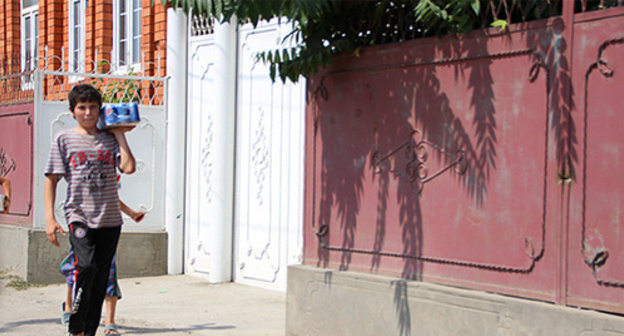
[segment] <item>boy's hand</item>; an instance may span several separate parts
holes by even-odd
[[[52,220],[47,223],[46,228],[46,235],[48,240],[54,245],[58,247],[60,245],[57,238],[56,231],[60,231],[61,235],[65,236],[65,232],[60,225],[56,220]]]
[[[119,127],[114,127],[108,130],[116,139],[118,143],[119,147],[120,160],[118,166],[120,171],[125,174],[133,174],[136,170],[136,161],[128,145],[125,133],[133,129],[136,126],[121,126]]]
[[[114,135],[115,135],[118,133],[123,133],[128,132],[135,128],[134,124],[133,126],[118,126],[107,129],[108,132]]]
[[[142,211],[134,211],[134,212],[131,216],[132,219],[136,222],[140,222],[144,217],[145,213]]]

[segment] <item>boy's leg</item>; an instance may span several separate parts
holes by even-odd
[[[103,228],[92,231],[97,231],[96,238],[96,246],[95,259],[97,270],[90,297],[89,309],[86,317],[85,336],[95,335],[100,320],[102,307],[106,291],[111,263],[116,251],[117,245],[119,238],[121,227]]]
[[[87,225],[79,222],[74,222],[69,225],[70,237],[70,243],[74,252],[75,260],[74,258],[76,273],[73,290],[72,314],[69,321],[69,332],[73,334],[79,334],[85,330],[85,320],[86,320],[92,285],[96,274],[95,255],[95,235],[92,229],[89,229]]]

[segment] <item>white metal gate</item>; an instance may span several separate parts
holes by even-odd
[[[30,81],[35,91],[34,98],[36,115],[34,126],[34,177],[34,204],[43,204],[43,172],[51,144],[57,132],[63,129],[74,128],[77,124],[68,109],[67,93],[75,84],[86,83],[96,86],[103,94],[103,103],[109,103],[113,97],[119,100],[139,102],[141,121],[131,132],[127,133],[127,138],[136,160],[137,165],[135,174],[123,176],[120,182],[119,196],[129,207],[146,212],[145,220],[137,224],[124,214],[123,219],[123,231],[161,231],[165,230],[164,215],[164,185],[165,171],[164,167],[166,128],[166,82],[164,78],[139,75],[132,76],[95,73],[77,73],[58,71],[35,71]],[[63,204],[66,192],[66,183],[62,178],[57,189],[55,209],[57,220],[64,224]],[[43,206],[34,207],[34,228],[45,228],[45,216]],[[67,63],[61,62],[61,67]]]
[[[241,26],[238,33],[239,44],[237,57],[231,60],[237,63],[236,146],[234,185],[234,220],[228,222],[223,210],[230,181],[215,180],[215,172],[222,168],[223,163],[216,160],[227,147],[219,134],[227,131],[220,128],[222,114],[233,112],[215,110],[213,93],[217,91],[220,81],[213,57],[216,52],[214,36],[210,34],[191,38],[189,49],[189,107],[187,149],[186,256],[186,273],[208,276],[212,263],[233,263],[233,281],[261,287],[282,290],[286,289],[286,265],[301,262],[302,247],[304,123],[305,85],[303,80],[296,84],[270,81],[268,67],[255,59],[255,52],[277,47],[287,30],[269,22],[254,29],[250,26]],[[210,237],[219,231],[218,225],[225,225],[234,230],[233,247],[233,260],[211,260]]]
[[[222,202],[217,202],[216,193],[221,194],[220,186],[214,185],[220,182],[215,180],[212,173],[214,168],[220,163],[215,160],[214,152],[216,148],[223,147],[219,138],[214,136],[215,128],[215,118],[218,112],[214,110],[214,94],[217,83],[213,58],[215,45],[212,34],[192,39],[189,47],[188,98],[187,159],[186,217],[185,230],[185,273],[208,276],[210,272],[210,235],[216,225],[223,225],[216,221],[215,214],[221,212]]]
[[[254,57],[258,51],[277,49],[284,36],[290,31],[289,26],[279,26],[275,21],[255,28],[250,25],[241,26],[239,36],[237,139],[235,210],[235,265],[234,273],[235,281],[263,287],[285,290],[287,265],[301,262],[303,210],[303,175],[305,84],[303,79],[295,84],[288,82],[284,85],[279,79],[274,83],[270,80],[268,67]]]

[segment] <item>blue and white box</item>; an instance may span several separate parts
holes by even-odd
[[[138,108],[138,104],[134,103],[116,103],[114,104],[106,104],[101,110],[99,123],[101,129],[107,129],[112,127],[127,126],[131,126],[136,125],[140,122],[140,118]]]

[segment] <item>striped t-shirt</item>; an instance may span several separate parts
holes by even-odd
[[[115,227],[122,225],[117,187],[116,170],[118,163],[119,146],[115,138],[112,134],[105,132],[95,135],[83,135],[72,129],[60,131],[51,146],[49,157],[45,169],[45,175],[56,174],[65,178],[68,184],[67,191],[67,196],[64,207],[67,223],[80,222],[87,224],[91,228]]]

